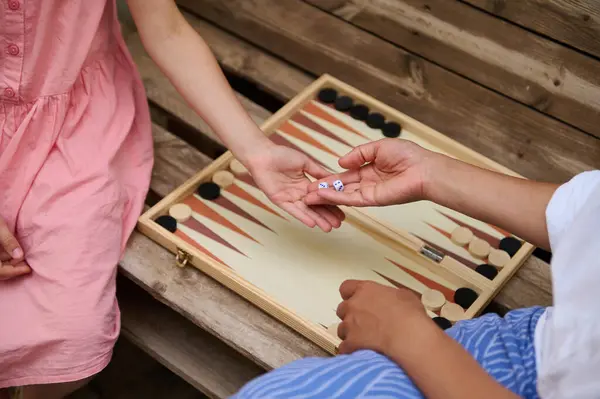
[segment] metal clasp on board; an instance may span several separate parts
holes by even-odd
[[[185,267],[189,261],[190,259],[190,255],[186,252],[178,248],[177,250],[176,259],[176,265],[181,268]]]

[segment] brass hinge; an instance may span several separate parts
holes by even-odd
[[[185,267],[189,261],[191,257],[188,253],[178,248],[177,250],[176,261],[176,265],[181,268]]]

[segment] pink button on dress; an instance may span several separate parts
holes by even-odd
[[[150,119],[143,87],[120,33],[114,0],[0,0],[0,215],[16,235],[33,270],[29,276],[0,282],[0,387],[64,382],[82,379],[97,373],[108,363],[120,328],[120,317],[115,294],[116,268],[142,208],[149,184],[153,159]]]

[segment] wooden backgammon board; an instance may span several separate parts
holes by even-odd
[[[531,254],[534,247],[503,230],[427,201],[381,208],[343,208],[348,217],[341,228],[328,233],[306,227],[270,202],[243,167],[230,153],[226,153],[142,215],[137,226],[142,232],[173,252],[178,266],[193,265],[333,354],[340,342],[335,328],[339,322],[335,312],[340,300],[338,288],[345,279],[371,280],[394,287],[405,287],[420,295],[426,311],[441,326],[477,316]],[[514,176],[518,175],[375,99],[328,75],[323,75],[266,122],[261,129],[276,143],[300,150],[330,170],[339,172],[338,159],[357,145],[386,137],[397,137],[478,166]]]

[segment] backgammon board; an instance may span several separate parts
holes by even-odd
[[[173,252],[178,266],[191,265],[206,273],[333,354],[340,343],[335,327],[339,322],[335,312],[340,300],[338,288],[345,279],[372,280],[388,286],[408,288],[420,296],[426,312],[442,327],[478,315],[533,251],[533,246],[496,227],[427,201],[380,208],[344,208],[347,218],[342,227],[329,233],[307,227],[270,202],[245,169],[230,153],[226,153],[142,215],[137,226],[142,232]],[[323,75],[267,121],[262,128],[274,143],[300,150],[332,172],[342,172],[337,160],[357,145],[387,137],[409,140],[427,148],[484,168],[519,177],[517,174],[329,75]]]

